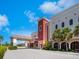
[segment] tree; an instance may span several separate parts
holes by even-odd
[[[79,34],[79,26],[78,24],[75,28],[74,33],[75,36],[78,36]]]
[[[65,39],[66,42],[71,38],[72,38],[73,33],[71,33],[71,29],[67,28],[63,28],[62,30],[58,29],[55,30],[52,36],[53,40],[64,41]],[[68,50],[67,42],[66,45],[66,50]]]
[[[5,46],[11,45],[7,42],[5,42]]]
[[[0,35],[0,43],[2,47],[3,36]]]
[[[70,32],[67,37],[67,40],[71,39],[73,37],[73,33]]]
[[[52,38],[54,41],[58,41],[59,42],[64,40],[62,36],[62,32],[61,29],[56,29],[53,34],[52,37]],[[59,47],[59,45],[57,46]],[[58,48],[58,49],[59,49],[60,48]]]
[[[56,40],[61,41],[62,36],[61,31],[60,29],[56,29],[53,34],[52,37],[53,40]]]
[[[63,28],[65,29],[62,29],[62,38],[67,42],[71,37],[72,39],[73,33],[71,33],[71,29],[67,28]],[[68,51],[68,44],[66,42],[66,51]]]

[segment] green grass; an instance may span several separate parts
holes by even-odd
[[[3,57],[7,49],[5,46],[0,46],[0,59],[3,59]]]

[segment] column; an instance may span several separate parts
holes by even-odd
[[[59,43],[59,49],[61,49],[61,43]]]
[[[16,46],[17,44],[17,39],[13,38],[13,46]]]
[[[71,44],[69,42],[69,49],[71,49]]]

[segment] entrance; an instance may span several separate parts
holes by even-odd
[[[71,49],[77,51],[79,51],[79,42],[75,41],[76,42],[72,42],[71,45]]]
[[[59,44],[58,43],[54,43],[54,48],[58,50]]]
[[[67,51],[65,50],[69,49],[69,44],[65,42],[64,41],[61,45],[61,50]]]

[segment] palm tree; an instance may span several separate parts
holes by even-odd
[[[63,39],[67,42],[71,37],[72,39],[73,33],[71,33],[71,29],[67,28],[64,28],[62,31],[62,35]],[[68,44],[66,42],[66,52],[68,49],[68,45],[67,47]]]
[[[79,34],[79,26],[78,24],[75,28],[74,33],[75,36],[78,36]]]
[[[56,29],[53,34],[52,37],[52,39],[55,41],[59,41],[57,42],[63,41],[62,36],[61,29]],[[58,48],[59,50],[59,45]]]
[[[0,43],[2,47],[3,36],[0,35]]]
[[[66,42],[71,38],[72,38],[73,33],[71,33],[71,29],[67,28],[63,28],[62,30],[59,29],[55,30],[52,36],[53,40],[57,40],[58,38],[58,41],[64,41],[65,39]],[[66,45],[66,50],[68,50],[67,42]]]
[[[53,34],[52,37],[53,40],[56,40],[61,38],[61,30],[60,29],[56,29]],[[60,41],[59,39],[58,41]]]
[[[71,32],[70,32],[67,37],[67,40],[71,39],[73,37],[73,33]]]

